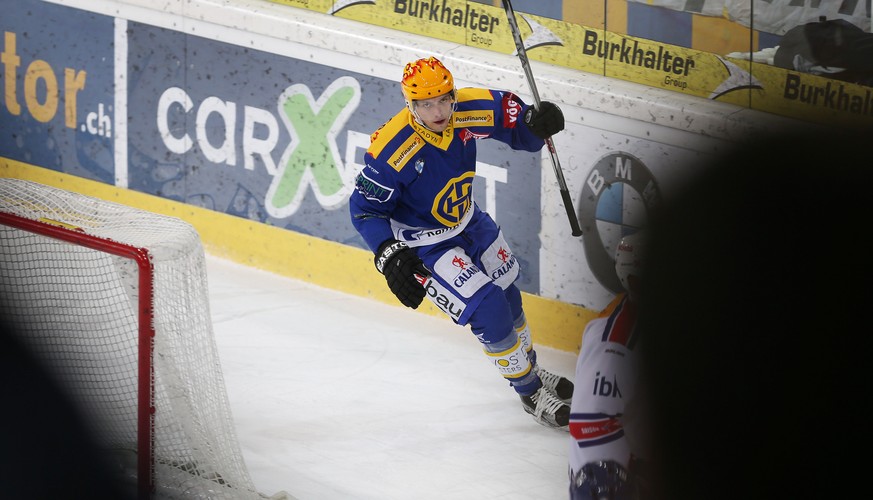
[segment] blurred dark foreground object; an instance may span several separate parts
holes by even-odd
[[[41,499],[58,498],[101,500],[125,500],[135,498],[133,487],[124,485],[121,473],[113,468],[104,452],[97,448],[91,431],[83,420],[78,410],[47,371],[15,336],[13,330],[0,320],[0,399],[3,407],[0,425],[3,430],[0,448],[0,499]]]
[[[865,403],[871,398],[871,275],[870,224],[873,212],[872,132],[852,130],[810,131],[805,133],[777,134],[759,138],[722,156],[714,165],[708,165],[651,219],[648,264],[644,271],[639,326],[645,333],[641,369],[649,390],[654,488],[658,500],[814,498],[856,498],[872,466],[869,456],[871,429]]]

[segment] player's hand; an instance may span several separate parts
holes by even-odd
[[[385,276],[388,286],[395,295],[405,306],[415,309],[421,304],[426,292],[424,287],[416,278],[416,274],[422,277],[429,277],[430,273],[415,252],[404,243],[396,240],[388,240],[380,246],[375,258],[376,269]]]
[[[532,132],[541,139],[545,139],[564,129],[565,123],[563,114],[560,108],[554,103],[546,101],[541,101],[538,109],[533,106],[529,107],[524,116],[524,122]]]

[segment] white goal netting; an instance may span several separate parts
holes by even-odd
[[[47,367],[77,403],[99,437],[100,445],[133,467],[131,474],[140,483],[153,484],[155,498],[262,498],[254,488],[239,449],[212,330],[204,253],[197,231],[185,221],[23,180],[4,178],[0,180],[0,316]],[[153,322],[153,340],[143,325]]]

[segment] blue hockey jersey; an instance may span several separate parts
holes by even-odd
[[[450,124],[442,134],[433,132],[416,122],[411,112],[405,107],[371,135],[371,144],[365,155],[365,165],[356,179],[356,189],[349,198],[351,221],[372,251],[376,252],[381,243],[391,238],[407,242],[409,246],[421,246],[444,240],[460,232],[473,214],[472,184],[476,169],[476,140],[486,138],[499,140],[514,149],[534,152],[543,148],[545,142],[529,131],[522,118],[528,106],[512,93],[480,88],[463,88],[456,91],[457,105]]]

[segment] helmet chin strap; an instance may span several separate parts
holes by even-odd
[[[407,100],[406,105],[409,110],[418,124],[430,130],[424,123],[421,119],[418,114],[415,110],[415,107],[412,101]]]

